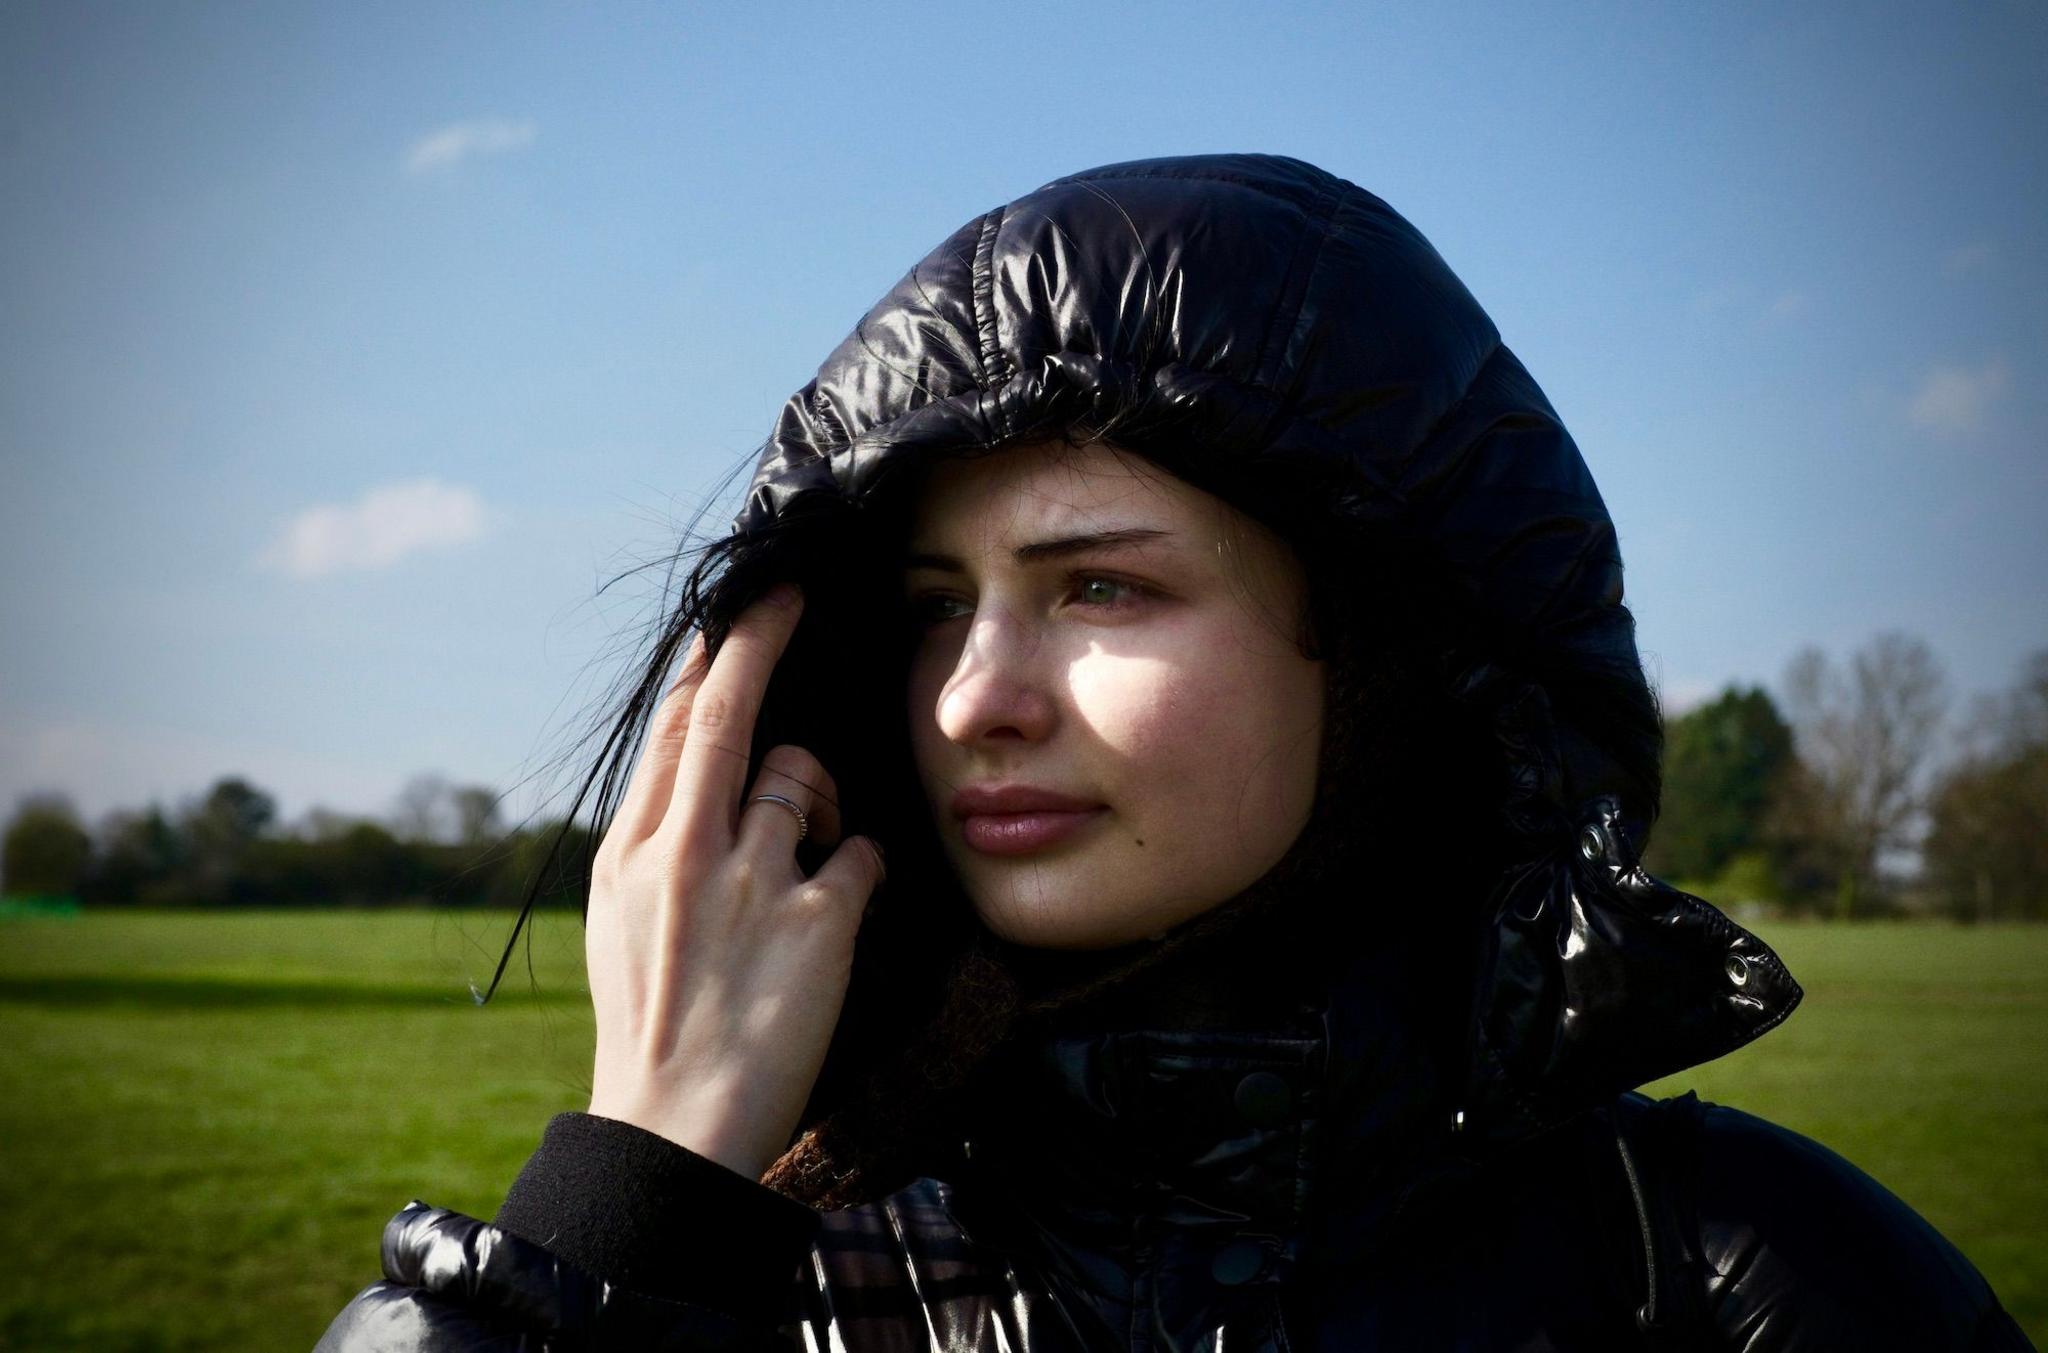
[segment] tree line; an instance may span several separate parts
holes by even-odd
[[[1794,657],[1781,684],[1782,704],[1760,686],[1730,687],[1714,699],[1666,721],[1665,804],[1644,863],[1656,875],[1713,900],[1840,917],[1927,911],[1965,920],[2048,919],[2048,649],[2031,655],[2011,689],[1981,698],[1961,718],[1952,718],[1947,680],[1932,650],[1918,638],[1890,632],[1839,662],[1812,648]]]
[[[1778,697],[1759,686],[1731,686],[1710,701],[1667,719],[1664,807],[1644,863],[1652,873],[1718,902],[1845,918],[1920,910],[1973,920],[2048,919],[2048,648],[2027,660],[2014,686],[1952,719],[1946,677],[1925,642],[1897,633],[1881,635],[1841,662],[1810,648],[1789,663]],[[61,795],[31,795],[21,800],[0,844],[0,892],[119,906],[517,905],[542,869],[541,900],[580,903],[583,884],[568,871],[588,854],[588,833],[576,825],[551,859],[558,821],[503,829],[496,792],[423,774],[406,783],[384,821],[315,809],[288,829],[279,827],[275,799],[240,777],[228,777],[177,809],[116,810],[90,831]]]
[[[89,831],[64,797],[45,793],[23,797],[0,842],[0,891],[10,896],[74,899],[88,906],[517,906],[538,878],[542,903],[581,903],[583,885],[568,872],[589,847],[588,832],[574,824],[550,861],[560,822],[537,822],[506,831],[499,817],[500,795],[486,786],[454,786],[436,774],[409,780],[383,820],[315,808],[289,828],[278,823],[276,799],[242,777],[227,777],[170,812],[155,803],[142,810],[115,810]]]

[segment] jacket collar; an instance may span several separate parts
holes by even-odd
[[[1726,1053],[1789,1016],[1801,993],[1772,951],[1705,902],[1662,885],[1636,866],[1611,800],[1589,803],[1571,840],[1511,865],[1480,921],[1461,1040],[1443,1024],[1462,1002],[1394,948],[1363,948],[1328,972],[1322,988],[1289,1000],[1208,1001],[1195,1028],[1174,1018],[1176,991],[1213,990],[1219,972],[1196,964],[1151,999],[1087,1026],[1063,1029],[1012,1049],[990,1067],[971,1122],[965,1183],[994,1195],[1083,1282],[1112,1293],[1147,1253],[1211,1291],[1278,1281],[1305,1257],[1332,1263],[1374,1246],[1401,1204],[1430,1178],[1472,1168],[1503,1148],[1559,1125],[1641,1083]]]

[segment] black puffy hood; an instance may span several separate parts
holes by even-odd
[[[1800,992],[1771,951],[1708,905],[1649,879],[1636,862],[1656,807],[1656,721],[1563,707],[1552,696],[1578,678],[1596,678],[1640,713],[1654,710],[1637,658],[1614,526],[1575,442],[1481,308],[1425,239],[1377,196],[1296,159],[1214,154],[1129,162],[1062,178],[965,224],[911,269],[785,404],[735,523],[735,538],[787,537],[882,500],[933,460],[1087,427],[1245,508],[1263,481],[1285,482],[1293,507],[1360,538],[1404,541],[1488,638],[1445,676],[1490,731],[1506,773],[1498,825],[1473,828],[1508,840],[1509,865],[1480,925],[1462,1063],[1445,1093],[1465,1141],[1520,1137],[1634,1085],[1731,1050],[1786,1017]],[[1340,1015],[1372,983],[1354,977],[1334,987],[1329,1043],[1335,1066],[1368,1015]]]
[[[743,534],[833,502],[859,502],[887,480],[934,457],[1001,445],[1081,421],[1114,423],[1116,441],[1207,487],[1285,475],[1323,511],[1366,534],[1417,542],[1507,651],[1546,671],[1590,671],[1642,684],[1613,525],[1579,451],[1536,384],[1447,265],[1410,224],[1374,195],[1299,161],[1265,155],[1211,155],[1129,162],[1063,178],[966,224],[908,272],[784,407],[735,526]],[[1655,793],[1594,748],[1566,739],[1559,806],[1614,793],[1639,847]]]

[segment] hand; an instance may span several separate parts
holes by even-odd
[[[818,1075],[846,995],[857,926],[885,868],[880,847],[865,836],[842,840],[836,786],[817,758],[798,746],[778,746],[767,752],[751,785],[744,784],[754,727],[768,681],[797,624],[803,604],[794,586],[772,589],[739,615],[715,660],[707,664],[701,633],[652,721],[649,739],[594,861],[585,955],[597,1022],[591,1113],[635,1124],[756,1180],[785,1149]],[[809,817],[809,837],[838,848],[807,879],[794,861],[799,821],[780,803],[750,801],[764,792],[794,800]]]

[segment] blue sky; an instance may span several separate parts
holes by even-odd
[[[598,588],[734,506],[714,493],[853,320],[925,251],[967,218],[1057,175],[1119,158],[1257,149],[1305,157],[1384,196],[1432,238],[1574,429],[1618,522],[1647,666],[1674,705],[1736,680],[1774,683],[1801,644],[1844,654],[1883,629],[1914,631],[1936,647],[1960,696],[2002,686],[2048,637],[2048,400],[2036,375],[2048,354],[2048,8],[2029,0],[1956,5],[1148,5],[632,6],[8,4],[0,21],[0,812],[26,790],[63,790],[86,812],[183,798],[234,772],[276,793],[288,820],[314,805],[381,815],[415,772],[511,789],[515,817],[567,784],[552,759],[586,729],[658,598],[659,574]]]

